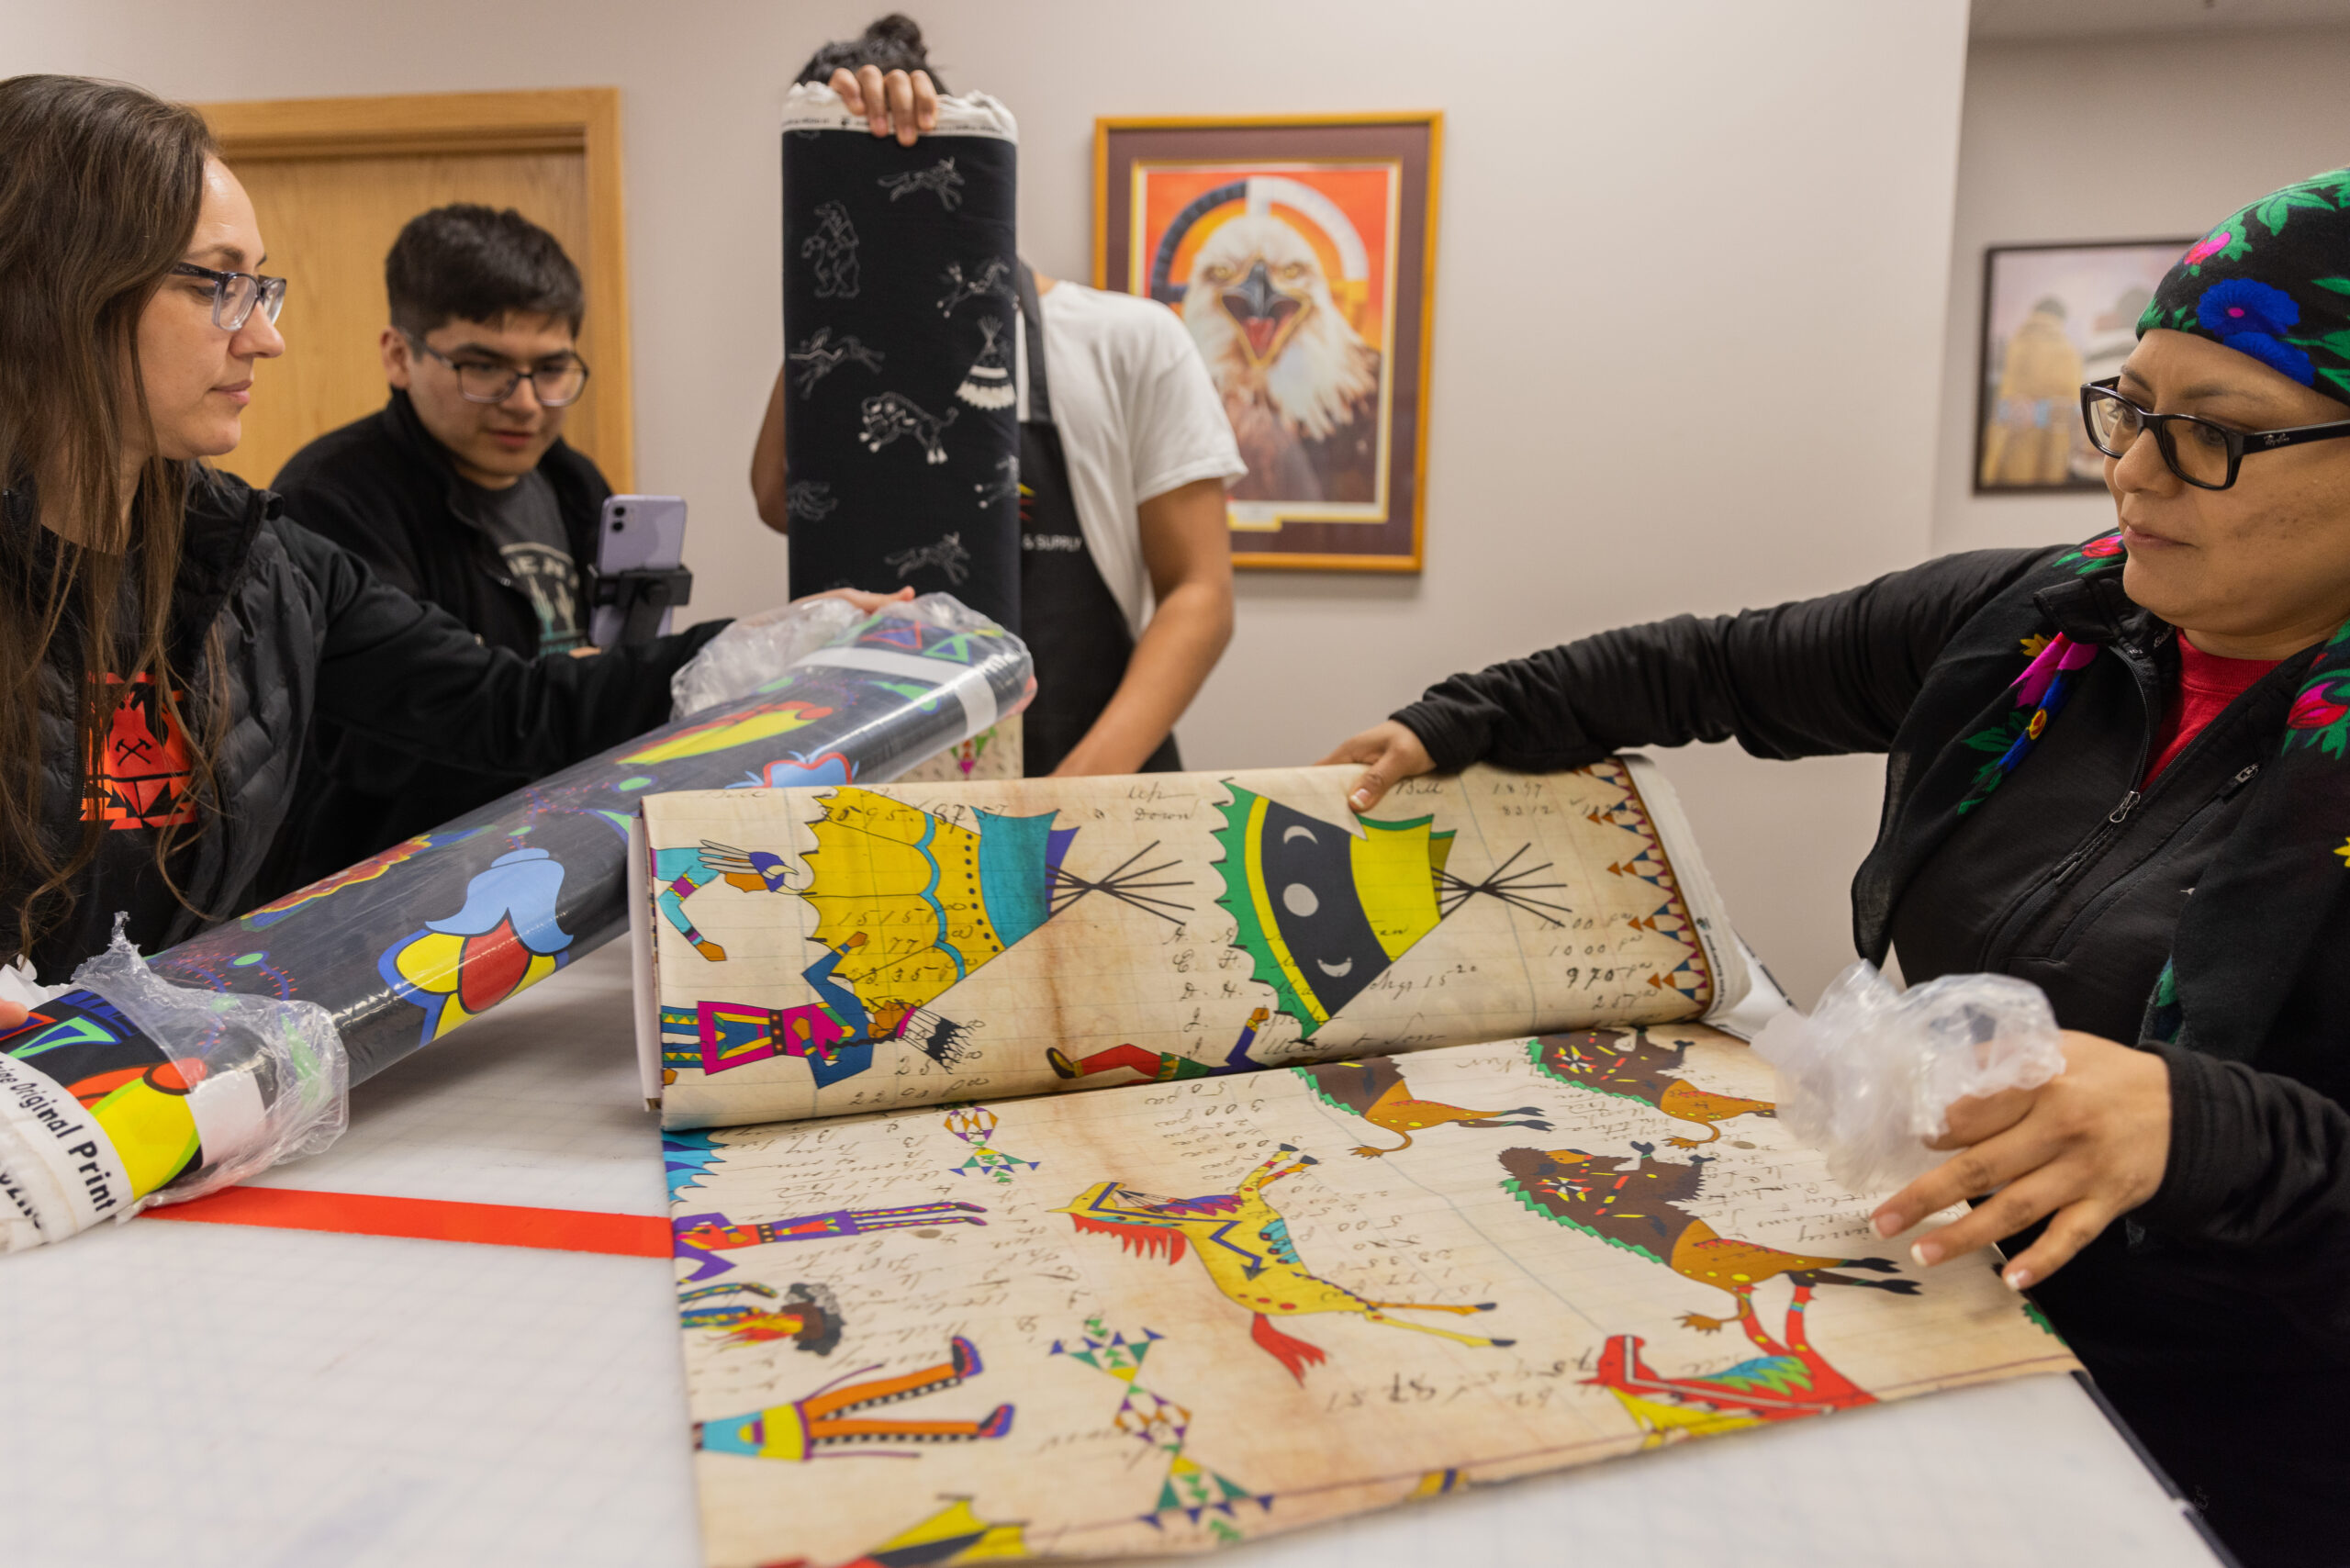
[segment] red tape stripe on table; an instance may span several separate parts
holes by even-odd
[[[235,1187],[201,1199],[147,1209],[143,1217],[151,1218],[659,1258],[673,1255],[672,1229],[666,1219],[652,1216],[279,1188]]]

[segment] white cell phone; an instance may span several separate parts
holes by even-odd
[[[599,527],[596,567],[599,578],[609,581],[625,573],[680,567],[688,507],[682,497],[650,495],[613,495],[604,501]],[[590,624],[590,641],[599,648],[614,646],[621,639],[625,615],[624,604],[599,604],[594,608]],[[655,635],[670,633],[675,610],[664,610]]]

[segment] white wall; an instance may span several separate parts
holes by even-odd
[[[2078,540],[2110,525],[2111,503],[2103,494],[1972,495],[1983,255],[1986,246],[2033,241],[2197,236],[2267,190],[2350,161],[2350,27],[2303,29],[1975,43],[1966,79],[1950,289],[1933,537],[1934,552]]]
[[[1219,767],[1308,760],[1445,674],[1635,618],[1734,609],[1838,588],[1926,554],[1965,27],[1964,0],[1709,0],[1416,5],[1398,0],[1202,0],[1177,9],[1098,0],[916,0],[944,73],[1007,99],[1023,118],[1023,248],[1046,272],[1084,279],[1090,263],[1090,130],[1094,115],[1438,106],[1447,111],[1425,577],[1248,574],[1236,645],[1181,732],[1193,764]],[[173,97],[233,98],[613,84],[624,89],[640,484],[692,498],[699,610],[741,611],[780,596],[784,547],[753,521],[743,471],[780,344],[775,117],[785,81],[817,40],[857,31],[881,0],[702,0],[655,8],[632,0],[411,0],[396,6],[252,0],[202,26],[164,0],[80,0],[75,36],[0,27],[0,70],[62,69],[128,77]],[[1670,758],[1740,924],[1792,989],[1808,994],[1850,956],[1844,887],[1873,832],[1879,767],[1870,758],[1771,766],[1719,751]]]

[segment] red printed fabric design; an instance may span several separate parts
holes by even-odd
[[[161,692],[143,673],[132,677],[104,733],[95,737],[82,820],[105,822],[112,829],[140,829],[196,823],[197,812],[191,797],[192,766],[185,733]],[[120,677],[108,674],[99,678],[108,686],[124,685]]]

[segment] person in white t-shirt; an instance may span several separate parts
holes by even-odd
[[[1246,472],[1217,393],[1181,320],[1156,302],[1035,275],[1023,264],[1020,342],[1022,632],[1035,657],[1038,693],[1023,719],[1025,769],[1030,776],[1167,771],[1181,767],[1171,730],[1218,660],[1232,633],[1234,592],[1224,490]],[[878,134],[910,144],[934,124],[938,88],[913,22],[896,15],[879,20],[860,39],[820,49],[799,79],[827,83]],[[750,476],[761,519],[778,532],[788,532],[788,475],[783,431],[784,375],[778,375],[754,454]]]

